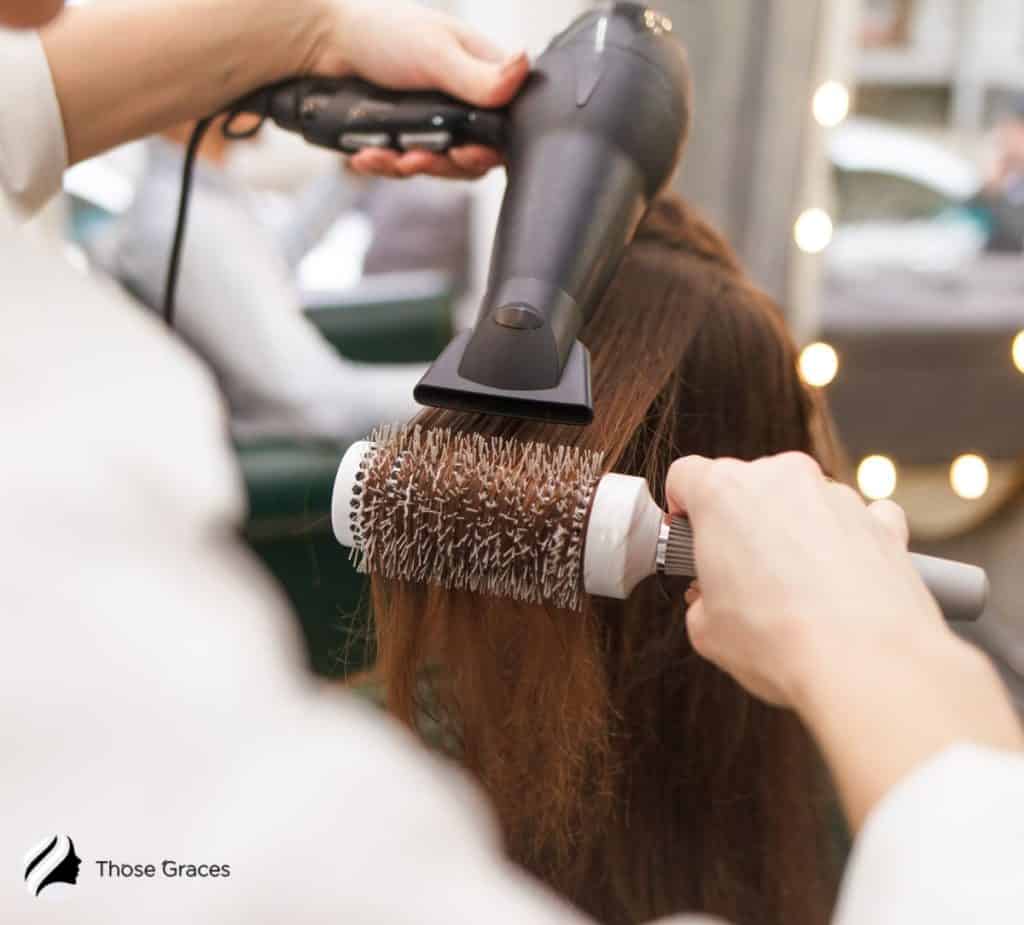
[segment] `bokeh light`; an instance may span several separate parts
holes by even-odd
[[[834,348],[823,341],[807,345],[800,354],[799,363],[799,371],[802,379],[809,385],[820,388],[828,386],[836,377],[839,367],[839,358]]]
[[[892,460],[882,455],[874,455],[866,458],[860,463],[857,472],[857,480],[861,493],[866,497],[872,500],[880,500],[890,498],[895,491],[897,483],[897,472],[896,467]]]
[[[799,248],[807,254],[818,254],[824,251],[831,242],[834,230],[832,219],[825,211],[819,208],[811,208],[802,213],[796,222],[794,229],[794,238]]]
[[[950,483],[955,493],[960,497],[966,500],[977,500],[984,496],[988,490],[990,481],[989,466],[983,458],[975,454],[966,454],[957,458],[953,463],[950,470]]]
[[[1024,373],[1024,331],[1021,331],[1014,340],[1012,348],[1012,353],[1013,361],[1016,367],[1020,372]]]
[[[849,113],[851,100],[849,88],[837,81],[829,80],[822,84],[815,93],[813,99],[813,111],[815,118],[820,125],[827,128],[836,127],[845,120]]]

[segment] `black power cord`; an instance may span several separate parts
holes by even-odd
[[[239,140],[253,137],[261,128],[267,117],[270,94],[265,93],[261,112],[255,113],[257,121],[253,127],[240,130],[233,129],[235,122],[241,115],[253,112],[253,97],[249,97],[220,114],[200,120],[193,129],[186,151],[174,237],[170,255],[163,300],[163,316],[168,327],[173,328],[175,319],[175,300],[194,176],[195,164],[202,141],[210,127],[220,115],[227,114],[227,119],[221,127],[222,134],[228,139]]]
[[[174,324],[175,298],[180,267],[180,262],[184,241],[195,163],[199,147],[207,131],[213,122],[213,117],[199,121],[192,132],[186,151],[176,224],[164,292],[163,313],[166,324],[173,329]]]

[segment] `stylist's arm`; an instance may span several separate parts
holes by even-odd
[[[832,769],[851,824],[857,829],[878,801],[909,772],[954,743],[969,742],[1014,750],[1024,746],[1021,730],[1004,689],[988,659],[951,633],[904,551],[908,533],[901,509],[885,501],[867,509],[851,488],[827,482],[811,458],[792,453],[751,463],[690,457],[675,464],[668,480],[668,496],[675,511],[686,510],[694,525],[700,589],[688,611],[688,629],[695,649],[735,677],[750,692],[773,704],[796,709],[818,741]]]
[[[339,76],[355,74],[382,85],[402,89],[440,89],[479,106],[502,106],[516,94],[530,67],[524,53],[507,56],[481,36],[453,18],[413,3],[382,3],[367,0],[157,0],[143,4],[130,0],[111,2],[67,11],[43,30],[42,37],[61,108],[70,164],[185,120],[210,115],[256,87],[305,73]],[[479,176],[499,161],[495,152],[472,145],[452,152],[448,157],[416,151],[401,157],[381,151],[368,151],[353,160],[358,170],[399,175],[425,172],[448,176]]]
[[[860,833],[836,922],[1005,921],[985,914],[1019,913],[1024,885],[1016,871],[1024,841],[1024,737],[1004,689],[989,660],[949,631],[905,552],[907,530],[901,509],[886,501],[867,509],[851,489],[827,482],[811,458],[790,454],[750,463],[689,457],[674,464],[666,488],[672,510],[689,514],[694,527],[700,588],[689,593],[688,628],[694,649],[729,673],[751,693],[775,705],[794,709],[817,741],[830,768],[852,828]]]

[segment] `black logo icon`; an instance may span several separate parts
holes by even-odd
[[[32,895],[37,896],[47,887],[55,883],[76,884],[82,859],[76,855],[74,844],[70,837],[57,835],[44,847],[36,852],[28,859],[24,875],[26,886]]]

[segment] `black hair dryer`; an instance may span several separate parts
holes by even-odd
[[[442,94],[387,91],[357,79],[302,78],[262,89],[238,102],[230,112],[259,114],[319,145],[351,153],[375,147],[440,151],[473,142],[499,148],[506,154],[509,181],[498,227],[487,292],[474,330],[456,337],[415,388],[415,399],[425,405],[582,425],[593,420],[588,350],[577,340],[581,328],[602,297],[652,198],[665,188],[680,160],[690,120],[690,82],[685,50],[669,18],[640,3],[603,3],[579,17],[539,58],[521,93],[507,110],[478,110]]]
[[[589,10],[557,37],[538,60],[525,88],[510,107],[505,145],[509,181],[498,226],[487,292],[474,330],[455,337],[415,389],[416,401],[433,406],[581,425],[593,420],[589,352],[577,336],[603,295],[652,198],[664,189],[679,164],[690,120],[690,82],[685,50],[667,17],[639,3],[611,3]]]

